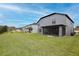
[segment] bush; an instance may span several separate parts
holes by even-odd
[[[6,26],[0,26],[0,33],[3,33],[8,31],[8,27]]]
[[[74,36],[75,34],[75,32],[71,33],[71,36]]]

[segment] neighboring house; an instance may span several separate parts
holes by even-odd
[[[79,33],[79,26],[77,26],[74,30],[75,33]]]
[[[79,33],[79,30],[74,30],[75,33]]]
[[[32,31],[36,33],[39,33],[47,35],[56,35],[60,36],[67,35],[72,35],[74,32],[73,25],[74,23],[70,17],[66,14],[57,13],[54,13],[50,14],[41,18],[40,19],[37,23],[28,25],[23,28],[25,32],[26,31],[27,33],[27,28],[30,27],[34,28],[33,29]]]
[[[37,23],[35,23],[27,25],[22,28],[23,32],[27,32],[36,33],[38,32],[38,27]]]
[[[8,31],[15,32],[22,32],[22,29],[20,28],[12,27],[8,27]]]
[[[14,31],[18,32],[22,32],[22,29],[20,28],[16,28],[16,30]]]

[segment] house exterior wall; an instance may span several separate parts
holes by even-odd
[[[32,33],[38,33],[38,26],[36,25],[31,25],[32,29],[33,27]]]
[[[70,34],[74,32],[73,24],[67,17],[66,19],[66,35],[72,35]]]
[[[54,15],[44,18],[39,21],[38,25],[40,25],[40,27],[43,26],[48,26],[53,25],[57,25],[61,24],[66,25],[66,17],[64,15],[60,15],[56,14],[57,15]],[[55,21],[55,23],[51,23],[54,21]],[[64,19],[64,20],[63,21],[63,19]]]
[[[30,31],[26,28],[31,27],[33,28],[32,33],[39,33],[43,34],[44,29],[42,27],[48,26],[59,25],[64,25],[65,26],[65,30],[63,31],[65,31],[65,35],[71,35],[72,32],[73,34],[73,22],[67,17],[65,16],[67,15],[55,14],[53,15],[39,19],[41,20],[35,24],[33,24],[23,27],[23,31],[26,32]],[[61,26],[59,29],[60,30],[59,34],[62,35],[61,33],[63,28],[61,30]]]
[[[42,30],[42,28],[40,27],[44,26],[48,26],[55,25],[60,25],[61,24],[66,25],[66,17],[64,15],[54,14],[56,15],[52,15],[48,17],[46,17],[42,19],[38,22],[38,26],[39,30]],[[56,23],[51,23],[54,22]]]
[[[32,27],[33,31],[32,29],[32,33],[37,33],[38,31],[38,27],[35,23],[34,25],[29,25],[23,28],[23,32],[27,32],[30,31],[26,28],[31,27]]]
[[[25,27],[23,27],[22,30],[24,32],[28,32],[28,29]]]
[[[73,34],[73,23],[64,15],[55,14],[50,16],[49,16],[42,19],[38,22],[38,25],[39,33],[41,29],[42,31],[42,27],[42,26],[46,26],[57,25],[61,25],[61,24],[66,26],[66,30],[65,28],[66,32],[65,31],[66,35],[71,35],[72,32]],[[41,30],[41,34],[42,32]],[[55,23],[52,23],[53,22]]]

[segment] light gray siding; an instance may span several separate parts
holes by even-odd
[[[36,25],[31,25],[32,29],[33,27],[32,33],[37,33],[38,31],[38,26]]]
[[[58,25],[62,25],[60,24],[66,25],[66,17],[64,15],[54,14],[56,15],[52,15],[48,17],[46,17],[40,20],[38,24],[39,31],[43,29],[40,27],[45,26]],[[51,22],[55,21],[55,23],[54,24]]]
[[[41,33],[41,34],[48,33],[46,32],[46,29],[48,32],[55,32],[56,29],[56,33],[58,33],[59,36],[62,36],[62,35],[71,35],[71,33],[73,33],[73,23],[72,20],[68,18],[68,16],[66,14],[58,14],[58,13],[56,13],[46,17],[44,17],[40,19],[39,22],[36,23],[36,24],[31,24],[31,25],[29,25],[23,28],[23,31],[26,32],[29,30],[27,29],[28,27],[32,27],[33,28],[32,33]],[[50,26],[52,26],[50,27]],[[52,29],[52,28],[54,28]],[[52,30],[51,29],[52,29]],[[54,29],[54,30],[53,30]]]
[[[74,30],[73,29],[73,24],[67,17],[66,20],[66,35],[71,35],[71,32],[72,34]]]
[[[64,15],[56,14],[49,16],[42,19],[38,22],[38,28],[42,30],[42,26],[47,26],[60,25],[65,25],[65,31],[66,35],[71,35],[72,32],[73,34],[73,22]],[[55,23],[51,23],[54,21],[55,21]]]
[[[60,15],[57,14],[44,18],[40,21],[39,21],[38,25],[42,26],[46,26],[55,25],[63,24],[66,25],[66,17],[64,15]],[[51,22],[55,21],[57,23],[54,24]]]
[[[33,31],[32,29],[32,33],[37,33],[38,31],[38,26],[35,24],[31,25],[29,25],[23,28],[24,33],[25,32],[26,32],[30,31],[26,28],[31,27],[32,27]]]

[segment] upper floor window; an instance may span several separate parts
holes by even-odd
[[[53,19],[52,24],[56,24],[56,21],[54,20]]]

